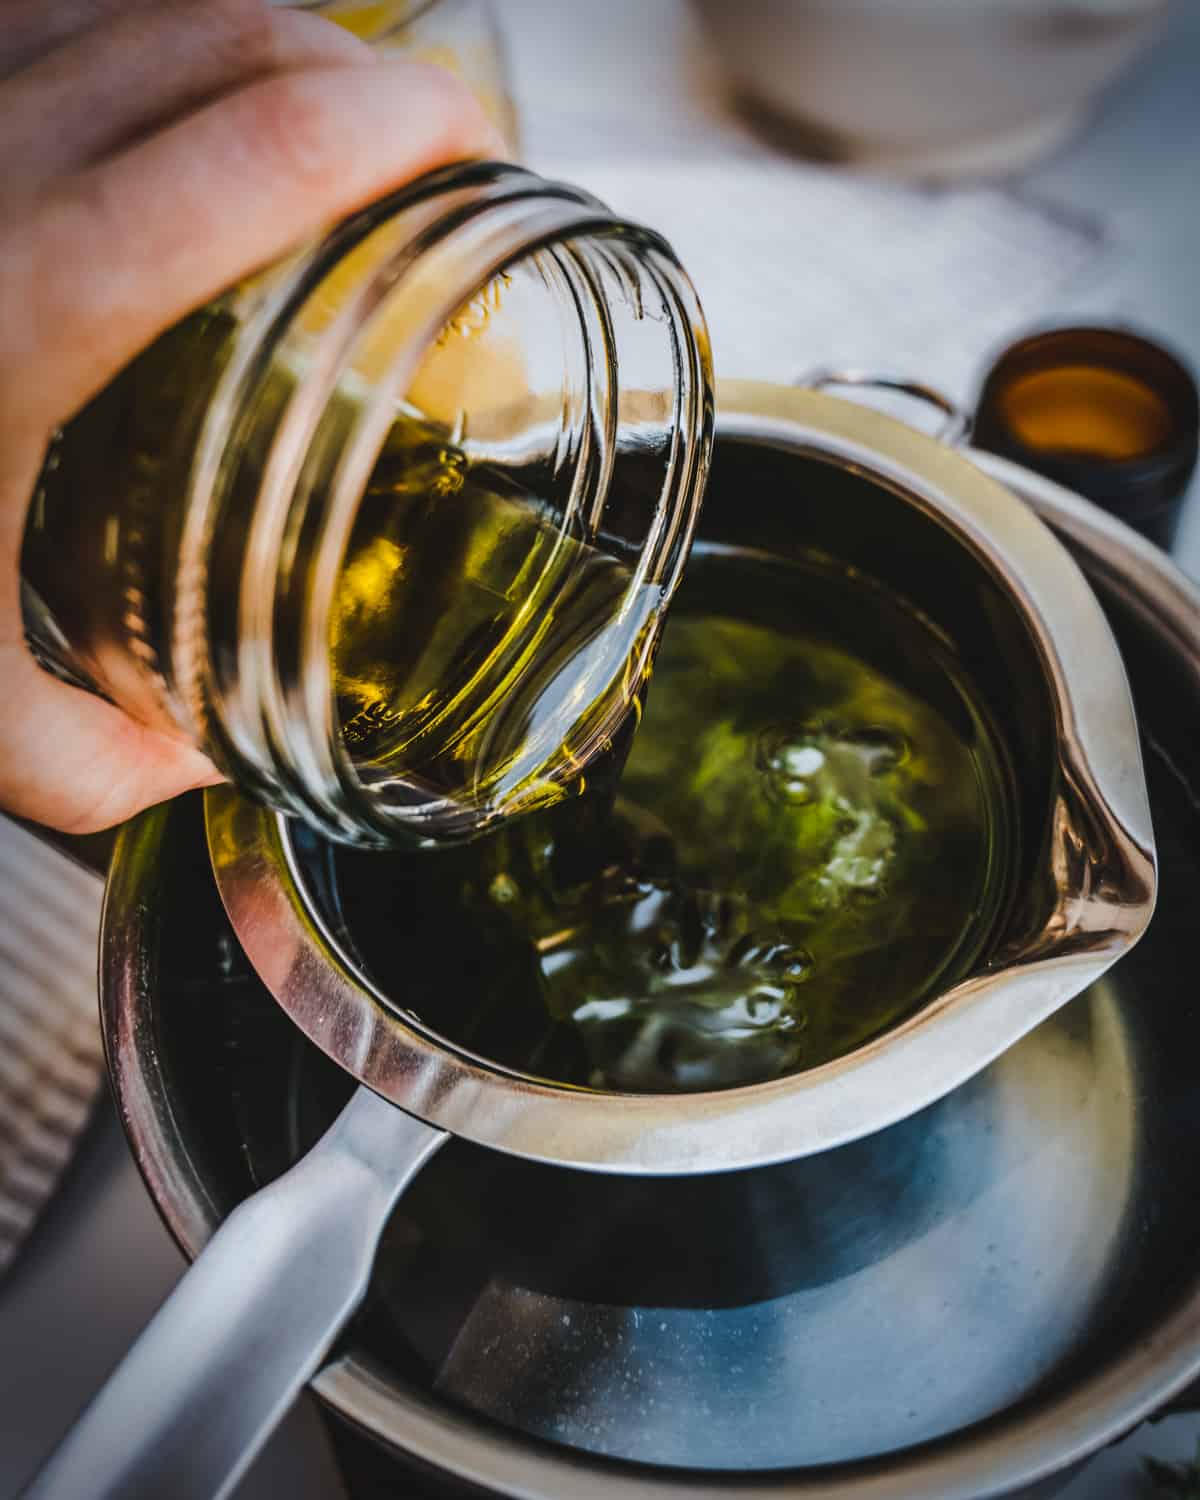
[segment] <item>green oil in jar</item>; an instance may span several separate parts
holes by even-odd
[[[371,848],[413,848],[470,838],[516,814],[571,798],[636,699],[685,560],[707,473],[712,431],[711,371],[703,315],[686,275],[664,240],[613,216],[590,196],[505,164],[466,160],[431,172],[360,211],[166,330],[54,436],[31,509],[22,559],[22,605],[30,647],[49,668],[102,693],[139,722],[201,748],[238,789],[340,841]]]
[[[1008,779],[1002,755],[953,647],[896,596],[822,558],[783,559],[729,549],[698,547],[664,635],[641,725],[580,799],[534,815],[464,849],[380,864],[346,852],[336,855],[341,904],[363,963],[390,995],[441,1037],[495,1063],[574,1085],[635,1092],[704,1090],[757,1082],[819,1065],[858,1047],[966,973],[993,931],[1005,898],[1011,856]]]
[[[462,795],[507,814],[547,805],[580,788],[579,765],[616,730],[644,675],[644,635],[662,608],[661,589],[633,584],[628,564],[570,535],[534,494],[518,490],[510,478],[468,464],[463,454],[410,418],[395,423],[363,500],[339,581],[330,634],[338,712],[346,745],[359,767],[379,788],[390,782],[396,795]]]
[[[649,640],[665,602],[661,587],[635,583],[632,563],[575,534],[580,530],[515,477],[474,462],[418,411],[398,409],[361,500],[334,592],[329,628],[330,674],[340,740],[361,781],[392,806],[434,803],[471,810],[465,830],[574,795],[583,785],[580,767],[613,736],[640,687],[650,659]],[[200,422],[228,361],[236,324],[219,303],[187,317],[113,380],[58,438],[39,485],[25,540],[22,571],[36,598],[52,601],[56,632],[83,645],[72,665],[119,702],[131,673],[112,646],[124,634],[156,671],[168,622],[157,579],[183,525],[189,468]],[[297,387],[295,372],[280,363],[262,379],[230,471],[229,498],[216,529],[213,575],[240,580],[273,432]],[[244,619],[246,582],[212,591],[206,625],[213,641],[235,639]],[[360,415],[359,402],[335,392],[323,418],[330,433],[348,433]],[[80,571],[94,577],[87,591],[72,583]],[[206,748],[228,768],[219,738]],[[218,670],[237,653],[215,649]]]

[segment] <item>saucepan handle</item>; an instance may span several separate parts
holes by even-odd
[[[854,387],[886,390],[908,396],[938,409],[944,416],[943,424],[932,434],[940,441],[954,447],[963,444],[971,432],[972,416],[935,387],[895,373],[823,366],[809,371],[795,380],[793,384],[804,389],[821,390],[831,387]]]
[[[400,1193],[447,1136],[360,1088],[322,1140],[289,1172],[239,1206],[227,1219],[29,1488],[28,1500],[142,1500],[158,1495],[176,1500],[212,1500],[228,1494],[317,1367],[366,1292],[379,1235]]]

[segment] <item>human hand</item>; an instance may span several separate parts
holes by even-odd
[[[36,665],[23,638],[18,569],[26,513],[49,436],[140,350],[184,314],[332,222],[429,169],[459,158],[504,153],[475,99],[449,73],[400,59],[378,60],[361,42],[316,16],[251,0],[0,0],[0,691],[0,807],[73,834],[98,830],[179,792],[220,779],[199,751],[133,721],[110,704],[54,679]]]

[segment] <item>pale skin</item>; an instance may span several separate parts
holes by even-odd
[[[111,826],[149,805],[220,778],[199,752],[134,722],[113,706],[50,677],[36,665],[26,648],[19,605],[18,562],[27,509],[49,434],[93,395],[133,355],[193,307],[346,214],[433,167],[464,157],[503,155],[503,148],[472,97],[446,73],[398,59],[377,60],[363,45],[324,19],[255,0],[0,0],[0,690],[0,807],[66,832],[85,833]]]

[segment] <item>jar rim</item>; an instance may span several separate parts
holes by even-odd
[[[484,827],[479,807],[444,799],[390,806],[360,773],[345,743],[336,709],[329,634],[337,586],[355,517],[404,391],[428,350],[459,309],[504,270],[546,249],[601,240],[631,245],[671,309],[674,420],[671,453],[635,578],[658,584],[666,601],[678,582],[698,510],[711,442],[711,377],[699,303],[676,257],[661,236],[620,219],[589,194],[504,163],[468,162],[435,171],[371,206],[296,259],[267,296],[213,403],[192,471],[192,491],[180,553],[174,639],[178,675],[193,720],[216,726],[245,784],[242,761],[271,798],[346,842],[384,844],[460,837]],[[213,537],[229,493],[225,450],[235,420],[268,365],[287,347],[298,309],[350,252],[412,210],[421,210],[417,236],[398,240],[368,271],[319,338],[317,354],[288,400],[270,444],[239,587],[238,670],[232,688],[212,673],[213,643],[205,631]],[[331,401],[376,329],[404,299],[416,310],[409,337],[363,396],[340,450],[321,449]],[[570,504],[600,513],[610,466],[603,454],[583,454]],[[616,401],[620,388],[612,349],[605,349],[612,387],[604,399]],[[602,445],[606,434],[590,420],[591,384],[583,406],[592,440]],[[647,667],[657,630],[643,644],[639,667]],[[317,540],[306,555],[296,540]],[[296,566],[300,554],[313,558],[312,566]],[[576,289],[576,316],[587,294]]]

